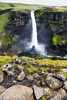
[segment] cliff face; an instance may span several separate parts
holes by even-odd
[[[39,36],[41,35],[45,35],[43,36],[42,36],[45,42],[45,36],[46,38],[46,43],[47,41],[46,48],[48,52],[48,53],[52,54],[53,53],[59,55],[63,55],[67,54],[67,12],[47,12],[43,9],[41,10],[36,11],[36,19],[39,21],[37,23],[42,25],[43,26],[39,28],[44,28],[42,32],[43,34],[40,33]],[[47,40],[52,40],[50,42]]]
[[[36,21],[37,24],[38,38],[39,43],[41,43],[45,45],[46,50],[48,54],[61,55],[63,56],[66,55],[67,51],[67,12],[48,12],[44,10],[44,7],[43,9],[35,11]],[[19,51],[23,50],[31,40],[32,32],[32,26],[30,14],[30,11],[20,12],[22,11],[10,11],[2,12],[1,10],[1,13],[2,17],[4,13],[6,14],[7,12],[8,16],[7,24],[3,19],[4,24],[5,22],[6,24],[2,25],[4,26],[3,31],[1,26],[1,30],[0,43],[0,48],[1,54],[5,54],[6,51],[8,55],[9,54],[13,52],[13,53],[17,53]]]
[[[4,29],[1,33],[1,46],[0,47],[1,53],[5,52],[9,53],[8,52],[10,53],[10,51],[15,53],[20,50],[24,49],[24,45],[25,46],[27,45],[25,44],[31,40],[31,32],[32,34],[31,30],[32,32],[31,23],[30,12],[29,11],[25,11],[25,14],[23,11],[23,13],[19,11],[15,12],[14,11],[10,11],[10,14],[8,19],[9,19],[7,23],[4,27]],[[3,14],[2,12],[1,14]]]

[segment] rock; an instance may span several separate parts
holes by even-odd
[[[4,75],[2,71],[0,71],[0,83],[2,83],[4,79]]]
[[[18,75],[17,80],[22,81],[24,79],[25,75],[24,71],[23,71]]]
[[[1,67],[2,71],[7,72],[7,70],[12,68],[12,65],[8,63],[9,64],[6,64]]]
[[[38,87],[35,85],[33,85],[34,91],[35,96],[37,100],[41,98],[43,95],[43,88],[39,87]]]
[[[47,75],[46,82],[46,83],[50,88],[56,90],[54,89],[58,89],[62,87],[62,83],[58,80],[52,77],[48,76]]]
[[[41,82],[42,81],[37,81],[37,86],[40,86]]]
[[[12,71],[7,70],[7,74],[10,76],[13,76],[14,74],[14,72]]]
[[[39,74],[38,73],[34,73],[33,76],[33,77],[37,79],[40,78]]]
[[[49,88],[44,88],[44,95],[48,95],[49,94],[48,91],[49,93]]]
[[[67,68],[62,69],[63,72],[66,73],[67,73]]]
[[[23,66],[19,65],[18,64],[17,69],[20,70],[22,72],[24,68]]]
[[[0,100],[33,100],[33,90],[31,88],[21,85],[15,85],[9,88],[4,92],[0,95]]]
[[[66,91],[67,89],[67,81],[64,82],[64,87],[63,87]]]
[[[38,64],[39,63],[34,63],[31,65],[37,66]]]
[[[67,80],[66,79],[64,75],[62,74],[54,73],[53,76],[54,77],[63,81]]]
[[[22,60],[20,59],[16,59],[12,62],[16,64],[21,64],[22,62]]]
[[[58,93],[62,94],[66,94],[66,91],[65,90],[61,88],[58,92]]]
[[[0,86],[0,94],[3,93],[6,89],[2,86]]]
[[[1,69],[3,69],[1,70],[9,75],[14,75],[14,70],[12,70],[12,65],[8,63],[8,64],[3,65]]]
[[[67,100],[67,95],[63,94],[59,94],[59,92],[57,95],[50,99],[48,100]]]
[[[16,80],[13,80],[13,83],[16,83]]]
[[[32,75],[30,73],[26,78],[31,81],[35,80],[34,79]]]

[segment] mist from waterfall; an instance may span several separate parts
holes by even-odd
[[[37,29],[35,17],[34,11],[31,11],[31,15],[32,25],[32,38],[31,42],[30,47],[35,46],[35,48],[39,53],[44,54],[45,54],[45,46],[43,44],[39,44],[38,42],[37,35]]]

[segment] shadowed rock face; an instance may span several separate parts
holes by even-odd
[[[45,45],[47,53],[53,55],[62,55],[62,56],[66,55],[67,51],[67,13],[65,12],[45,12],[44,9],[43,10],[39,10],[35,11],[36,21],[37,25],[38,37],[38,42]],[[32,32],[32,24],[31,20],[30,11],[20,12],[22,11],[15,11],[17,12],[10,11],[9,21],[8,22],[6,26],[5,27],[5,32],[1,34],[5,34],[2,36],[2,40],[3,39],[7,37],[8,37],[7,42],[8,40],[10,41],[7,46],[3,44],[3,43],[2,41],[2,45],[0,49],[2,55],[3,54],[5,53],[3,52],[7,52],[8,55],[10,50],[11,52],[16,53],[19,51],[25,50],[25,47],[26,49],[28,43],[31,42]]]
[[[41,10],[39,10],[35,12],[36,16],[38,31],[38,39],[40,43],[44,43],[46,47],[48,53],[51,54],[62,55],[62,56],[66,54],[67,54],[67,47],[66,49],[67,43],[67,27],[66,29],[67,25],[67,17],[66,19],[67,15],[67,12],[53,12],[49,11],[51,12],[46,11],[43,9]],[[64,52],[66,53],[63,53]]]

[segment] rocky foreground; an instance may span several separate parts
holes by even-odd
[[[55,61],[57,62],[54,66],[52,65],[49,66],[50,61],[48,64],[46,60],[46,64],[44,66],[44,61],[42,60],[41,59],[39,63],[39,61],[34,59],[34,58],[29,59],[25,59],[21,58],[23,59],[15,59],[10,62],[10,63],[2,65],[1,67],[0,74],[0,100],[67,100],[67,66],[62,63],[62,61],[58,63],[58,62],[59,61]],[[65,63],[67,64],[66,61]],[[61,65],[62,64],[62,67]]]

